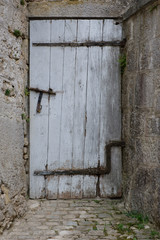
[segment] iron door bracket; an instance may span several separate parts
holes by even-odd
[[[115,141],[111,141],[107,144],[106,145],[105,149],[106,155],[106,165],[107,173],[108,175],[111,171],[111,151],[113,147],[121,147],[121,148],[125,147],[125,143],[124,141],[120,141],[114,140]]]
[[[57,92],[53,91],[50,87],[49,90],[45,90],[37,88],[33,88],[29,87],[28,89],[31,91],[33,91],[39,93],[38,101],[37,104],[37,108],[36,109],[37,113],[40,113],[42,108],[41,102],[42,100],[43,94],[45,94],[54,95],[54,96],[58,93],[63,93],[63,91],[55,91]]]
[[[97,176],[109,174],[111,171],[111,153],[112,147],[125,147],[125,145],[124,141],[110,141],[105,147],[105,151],[106,155],[105,159],[106,163],[106,166],[104,167],[99,166],[99,163],[97,167],[97,168],[78,169],[65,169],[67,170],[62,169],[58,169],[53,171],[51,170],[36,171],[35,170],[34,175],[39,176],[46,176],[55,175],[53,176],[62,175],[71,175],[69,176],[76,175],[90,175]]]

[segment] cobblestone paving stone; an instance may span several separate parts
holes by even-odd
[[[101,199],[89,200],[83,200],[28,200],[28,211],[24,217],[15,221],[12,227],[4,232],[0,237],[1,240],[74,240],[78,239],[83,240],[93,240],[97,239],[116,240],[139,240],[160,239],[160,235],[153,225],[152,225],[140,215],[129,214],[132,216],[127,216],[123,203],[121,201]]]

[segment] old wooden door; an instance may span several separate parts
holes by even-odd
[[[41,198],[45,197],[49,199],[64,198],[71,198],[94,197],[98,195],[102,197],[115,197],[121,195],[121,149],[115,146],[111,152],[111,170],[106,174],[104,170],[106,166],[106,155],[105,146],[112,140],[121,140],[121,104],[120,73],[118,60],[120,52],[119,42],[121,39],[121,26],[115,24],[114,20],[61,19],[63,20],[34,20],[30,21],[30,125],[30,198]]]

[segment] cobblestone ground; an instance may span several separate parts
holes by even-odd
[[[127,240],[125,239],[135,240],[144,239],[142,240],[156,239],[160,239],[160,233],[149,223],[147,218],[137,213],[127,213],[124,209],[123,204],[119,201],[94,199],[96,200],[49,200],[51,201],[43,200],[36,201],[34,200],[29,200],[28,205],[29,209],[27,213],[23,218],[16,220],[11,229],[6,231],[0,236],[0,240],[64,240],[62,239],[71,240],[79,239],[82,240],[108,239],[106,240]]]

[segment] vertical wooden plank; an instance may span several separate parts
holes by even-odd
[[[51,51],[51,59],[50,88],[54,90],[52,91],[56,91],[60,92],[55,95],[57,96],[50,96],[49,109],[49,130],[48,151],[48,169],[51,170],[55,170],[59,168],[60,166],[60,144],[61,114],[61,110],[62,98],[63,92],[62,94],[63,82],[63,48],[52,48]],[[58,197],[58,177],[53,176],[46,179],[46,187],[47,197],[50,199],[54,199]]]
[[[59,177],[57,176],[49,176],[48,178],[47,176],[46,183],[46,198],[51,200],[52,199],[57,199],[58,197],[58,187]]]
[[[86,94],[86,84],[87,78],[88,72],[87,74],[88,68],[87,70],[88,54],[88,49],[86,48],[77,48],[76,71],[75,87],[74,114],[74,119],[73,140],[73,160],[72,167],[75,168],[82,168],[84,164],[83,162],[84,160],[84,149],[85,129],[85,120]]]
[[[121,24],[116,24],[115,20],[107,19],[108,20],[104,20],[103,29],[103,41],[110,41],[121,40],[122,38],[122,28]]]
[[[48,43],[50,42],[50,21],[48,20],[33,20],[35,21],[30,21],[30,39],[31,47],[33,42]]]
[[[48,133],[48,96],[44,93],[42,100],[42,109],[40,114],[36,112],[36,108],[39,94],[32,92],[30,94],[30,198],[40,198],[45,196],[45,182],[44,177],[34,176],[34,170],[40,170],[45,169],[47,160],[47,155]],[[49,48],[43,48],[33,47],[32,44],[34,42],[49,42],[50,38],[50,25],[49,21],[31,21],[30,26],[31,26],[30,33],[30,87],[37,87],[41,89],[49,89],[49,63],[50,55]]]
[[[62,99],[62,103],[61,130],[60,135],[61,133],[60,148],[60,168],[63,169],[71,169],[72,165],[73,151],[73,141],[73,127],[74,105],[74,93],[75,71],[75,52],[76,54],[75,48],[65,48],[64,51],[64,66],[63,87],[63,91],[64,91]],[[67,190],[68,188],[69,181],[71,185],[71,177],[69,176],[62,176],[60,177],[59,186],[59,197],[62,198],[64,197],[64,187],[67,183]],[[67,196],[69,196],[68,193],[67,191]]]
[[[73,155],[72,168],[74,169],[78,169],[76,168],[82,169],[84,166],[84,148],[85,130],[85,126],[86,96],[86,86],[88,71],[87,62],[88,64],[88,48],[84,47],[86,48],[77,48],[76,51],[76,74],[75,78],[74,101],[74,118],[73,141]],[[86,41],[89,39],[89,20],[79,20],[77,26],[77,42],[81,42]],[[83,176],[73,176],[72,178],[71,195],[72,198],[82,198],[83,188]]]
[[[86,91],[87,71],[88,53],[88,49],[86,48],[77,48],[76,61],[76,70],[75,89],[74,110],[74,119],[73,140],[73,157],[72,168],[75,169],[77,168],[82,169],[84,166],[84,150],[85,128],[85,123]],[[73,176],[72,179],[72,189],[79,189],[79,192],[75,191],[75,195],[73,191],[72,192],[72,198],[75,196],[76,199],[78,197],[77,193],[79,193],[79,198],[83,197],[82,196],[82,189],[81,189],[83,182],[83,177],[81,176]]]
[[[63,88],[62,107],[61,131],[60,156],[60,167],[65,169],[66,168],[71,168],[72,164],[72,147],[73,127],[73,121],[74,101],[74,91],[75,71],[75,48],[65,48],[64,53],[64,69],[63,84]]]
[[[46,66],[48,70],[49,68],[49,62],[50,60],[49,55],[49,51],[50,51],[48,47],[34,47],[33,48],[32,43],[42,42],[50,42],[50,23],[47,19],[42,21],[31,21],[30,24],[30,86],[35,87],[40,87],[43,89],[48,89],[49,83],[49,71],[46,71]]]
[[[85,142],[84,163],[84,167],[86,168],[97,167],[100,159],[99,152],[99,148],[100,126],[99,128],[100,120],[99,110],[100,100],[100,94],[101,72],[101,48],[97,47],[91,47],[89,50],[88,74],[87,94],[86,105],[86,135]],[[94,195],[95,190],[96,192],[96,186],[95,182],[97,178],[98,177],[94,177],[88,178],[89,177],[84,177],[84,186],[86,181],[88,181],[88,189],[90,188],[90,195]],[[84,196],[86,190],[84,188]],[[89,190],[87,190],[87,194],[89,194],[88,192]],[[94,181],[92,180],[95,179]]]
[[[97,185],[97,177],[91,176],[86,176],[88,175],[84,176],[83,189],[83,197],[86,198],[92,198],[96,197],[97,193],[96,189]]]
[[[101,163],[105,166],[105,161],[104,150],[105,144],[112,140],[121,140],[121,110],[120,99],[121,94],[120,77],[120,73],[118,61],[120,52],[119,48],[108,47],[104,47],[102,57],[102,75],[101,98],[101,106],[100,104],[101,112],[101,120],[100,127],[101,125],[100,134],[100,153]],[[121,192],[121,149],[115,147],[112,151],[112,170],[110,174],[105,176],[100,176],[100,182],[101,196],[104,197],[110,196],[111,197],[120,196]]]
[[[64,42],[65,32],[65,21],[63,20],[52,20],[51,25],[51,42],[53,43],[57,43]]]
[[[77,42],[84,42],[89,40],[90,23],[90,20],[78,20],[77,31]]]
[[[99,140],[100,128],[99,126],[100,122],[99,117],[100,119],[100,113],[99,109],[100,103],[100,95],[101,73],[101,48],[97,47],[91,47],[89,50],[89,57],[88,72],[88,76],[87,97],[87,104],[86,119],[87,117],[86,130],[85,151],[85,156],[84,163],[85,167],[97,167],[99,158]]]
[[[63,61],[64,49],[61,47],[52,47],[51,49],[51,53],[50,76],[50,88],[54,91],[58,91],[59,93],[58,92],[54,98],[54,96],[50,96],[49,113],[49,128],[48,155],[48,169],[51,170],[55,170],[59,168],[60,168],[60,139],[61,121],[62,99],[63,91],[62,93],[63,85],[63,70],[64,66]],[[63,42],[64,40],[65,28],[65,21],[63,20],[53,20],[51,26],[51,42]],[[46,183],[46,192],[48,199],[54,199],[58,198],[59,177],[57,176],[51,176],[47,178]]]
[[[101,197],[113,197],[111,198],[121,197],[122,195],[122,172],[121,155],[121,149],[116,147],[112,149],[111,158],[111,163],[112,170],[110,174],[109,175],[101,176],[100,179],[100,189]]]
[[[38,176],[34,176],[34,171],[36,170],[40,170],[45,169],[47,160],[47,154],[48,132],[48,96],[44,94],[42,101],[42,107],[41,114],[36,113],[36,107],[38,99],[38,93],[31,92],[30,95],[30,102],[32,103],[30,106],[30,197],[33,198],[43,198],[45,195],[45,182],[44,177]]]
[[[60,155],[60,168],[63,169],[71,169],[72,167],[73,155],[73,137],[74,119],[73,121],[74,115],[74,102],[75,92],[74,94],[75,84],[76,62],[75,63],[76,57],[76,48],[69,48],[68,47],[64,49],[64,64],[63,87],[63,92],[64,90],[62,101],[62,109],[61,124],[61,128]],[[71,188],[72,180],[71,176],[60,176],[59,179],[59,198],[70,198],[71,196]],[[76,41],[77,37],[77,20],[65,20],[65,42],[72,42]]]
[[[51,73],[50,88],[54,90],[52,91],[59,92],[55,96],[51,95],[50,98],[49,120],[49,136],[48,157],[48,168],[51,169],[57,169],[60,167],[59,162],[60,159],[59,154],[60,148],[59,150],[60,142],[60,133],[61,113],[61,103],[63,95],[63,90],[62,92],[63,84],[63,48],[59,47],[57,48],[52,48],[51,51]]]
[[[50,55],[50,49],[47,47],[32,47],[30,57],[30,86],[34,88],[37,88],[47,90],[49,89],[49,73]]]
[[[61,116],[63,92],[63,80],[64,62],[63,57],[64,59],[64,48],[62,47],[52,47],[51,50],[51,54],[50,75],[50,87],[53,91],[58,92],[55,96],[50,96],[50,101],[49,122],[49,137],[48,158],[48,168],[51,169],[58,169],[60,166],[60,144]],[[54,20],[52,21],[51,30],[51,42],[62,42],[64,41],[65,25],[65,21],[63,20]]]
[[[90,33],[89,40],[91,41],[95,41],[99,42],[97,41],[102,41],[102,36],[103,24],[103,20],[90,20]]]
[[[66,20],[65,23],[65,42],[75,42],[77,38],[77,21],[79,20]]]
[[[78,199],[82,198],[83,188],[83,176],[72,176],[72,180],[71,193],[71,198],[80,198]]]
[[[70,176],[60,176],[59,179],[59,193],[58,198],[61,199],[70,199],[71,197],[71,187],[72,177]]]
[[[100,95],[101,71],[101,50],[98,46],[89,48],[88,69],[87,95],[86,102],[86,136],[85,140],[84,163],[84,168],[97,167],[100,160],[99,151],[99,144],[100,130],[99,125],[100,117],[99,113]],[[90,20],[89,35],[89,41],[102,41],[103,20]],[[96,196],[96,191],[97,177],[91,176],[84,176],[83,189],[83,197],[92,197]]]

